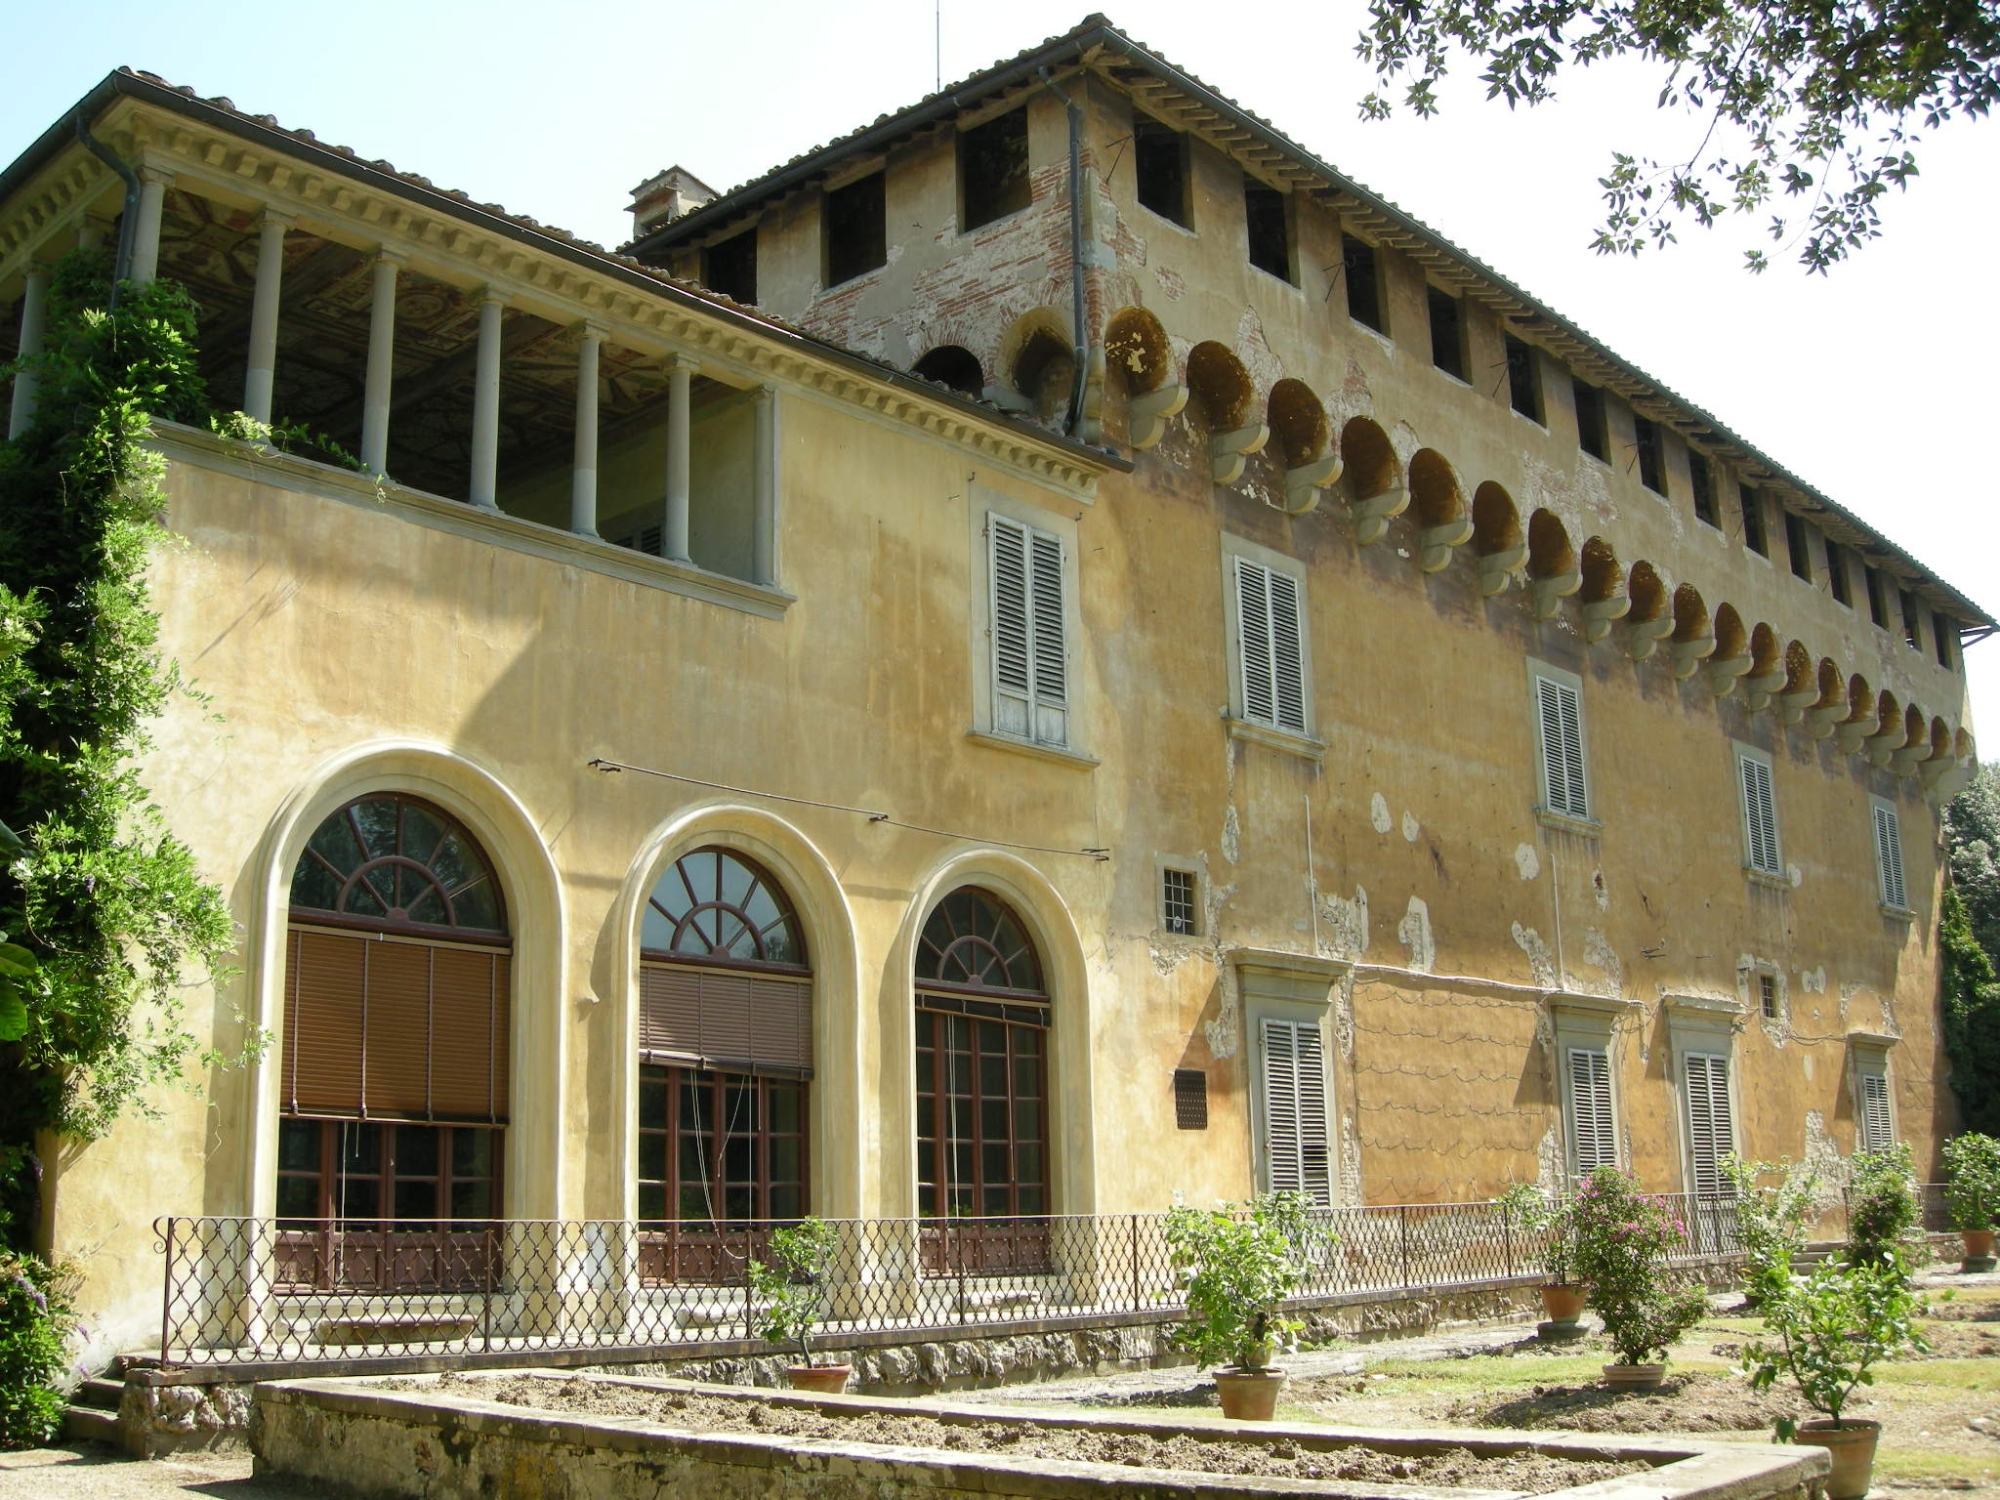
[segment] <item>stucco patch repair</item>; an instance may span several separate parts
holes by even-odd
[[[1800,971],[1800,988],[1806,993],[1824,993],[1826,989],[1826,978],[1824,965],[1816,969]]]
[[[1823,1111],[1809,1110],[1805,1115],[1804,1165],[1817,1170],[1831,1200],[1847,1184],[1849,1177],[1849,1164],[1826,1129]]]
[[[1240,1028],[1238,1024],[1239,996],[1234,965],[1225,963],[1217,965],[1218,1016],[1215,1020],[1204,1024],[1203,1033],[1212,1057],[1218,1060],[1231,1058],[1237,1053]]]
[[[1373,795],[1370,802],[1370,824],[1379,835],[1387,835],[1392,829],[1392,820],[1390,810],[1385,796],[1378,792]]]
[[[1321,945],[1327,956],[1358,959],[1366,953],[1369,940],[1368,897],[1365,888],[1357,887],[1353,901],[1346,901],[1335,895],[1320,896]]]
[[[1341,1202],[1358,1203],[1363,1202],[1360,1147],[1357,1122],[1351,1110],[1342,1113],[1340,1121],[1340,1148],[1339,1171],[1342,1194]]]
[[[1789,863],[1787,867],[1787,878],[1791,887],[1795,889],[1802,885],[1802,871],[1796,863]]]
[[[1432,970],[1435,958],[1434,944],[1426,901],[1414,895],[1409,898],[1407,910],[1398,927],[1398,940],[1410,949],[1409,968],[1427,974]]]
[[[1593,870],[1591,881],[1595,903],[1600,911],[1607,911],[1609,902],[1608,887],[1602,868]]]
[[[1151,269],[1155,280],[1163,296],[1170,302],[1178,302],[1184,297],[1187,289],[1185,278],[1171,269],[1164,266],[1154,265]]]
[[[1225,810],[1220,843],[1224,859],[1232,865],[1238,864],[1240,853],[1240,821],[1237,809],[1232,802]]]
[[[1511,926],[1512,939],[1528,957],[1534,984],[1548,988],[1555,988],[1558,984],[1557,966],[1552,953],[1537,931],[1516,921]]]
[[[1539,853],[1534,846],[1525,842],[1517,845],[1513,857],[1519,878],[1525,881],[1532,881],[1539,877],[1540,869]]]
[[[1353,1059],[1356,1035],[1353,1000],[1354,972],[1350,967],[1332,988],[1333,1017],[1336,1047],[1341,1056],[1349,1062]]]
[[[1406,810],[1401,821],[1402,834],[1406,841],[1413,843],[1417,840],[1421,831],[1421,826],[1414,814]]]
[[[1622,964],[1603,931],[1596,928],[1588,928],[1584,933],[1583,963],[1603,970],[1608,994],[1614,998],[1623,998]]]
[[[1402,472],[1407,473],[1410,460],[1423,445],[1421,437],[1413,426],[1406,420],[1396,422],[1388,435]]]
[[[1537,1183],[1545,1193],[1554,1196],[1562,1194],[1567,1186],[1567,1166],[1564,1146],[1558,1126],[1553,1119],[1537,1145]]]
[[[1234,349],[1260,390],[1267,390],[1286,375],[1285,367],[1273,351],[1265,334],[1261,321],[1253,309],[1245,307],[1239,317]]]

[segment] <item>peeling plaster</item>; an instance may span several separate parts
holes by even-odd
[[[1409,842],[1414,843],[1418,839],[1421,829],[1421,825],[1413,813],[1406,810],[1402,817],[1401,826],[1403,837]]]
[[[1363,1202],[1360,1147],[1355,1117],[1351,1111],[1342,1114],[1340,1128],[1340,1158],[1339,1169],[1341,1196],[1343,1201],[1357,1204]]]
[[[1434,966],[1435,950],[1427,903],[1413,895],[1409,900],[1406,913],[1398,927],[1398,940],[1410,949],[1409,967],[1419,972],[1429,973]]]
[[[1826,992],[1826,978],[1824,965],[1816,969],[1800,971],[1800,983],[1802,991],[1809,994]]]
[[[1354,973],[1350,967],[1332,988],[1332,997],[1336,1048],[1342,1057],[1351,1063],[1354,1053],[1356,1032],[1353,1003]]]
[[[1240,853],[1240,823],[1238,811],[1232,802],[1225,810],[1221,840],[1221,850],[1224,858],[1230,865],[1238,864]]]
[[[1837,1145],[1827,1132],[1823,1112],[1811,1109],[1805,1115],[1804,1164],[1818,1171],[1830,1194],[1835,1197],[1850,1178],[1849,1162],[1841,1155]]]
[[[1188,287],[1184,277],[1169,268],[1155,265],[1150,268],[1163,296],[1170,302],[1179,302],[1185,295]]]
[[[1239,316],[1234,350],[1259,388],[1266,390],[1285,376],[1284,366],[1271,348],[1260,320],[1254,309],[1246,307]]]
[[[1622,963],[1601,929],[1587,928],[1584,935],[1583,963],[1604,970],[1609,994],[1614,998],[1623,998]]]
[[[1358,959],[1366,953],[1369,941],[1368,898],[1365,888],[1357,887],[1354,900],[1350,902],[1333,895],[1322,896],[1319,901],[1322,923],[1322,947],[1330,950],[1330,956]]]
[[[1517,845],[1513,858],[1520,880],[1531,881],[1539,877],[1540,863],[1538,851],[1532,844],[1522,843]]]
[[[1558,987],[1558,977],[1554,958],[1548,946],[1533,928],[1525,928],[1517,920],[1511,927],[1512,939],[1528,957],[1534,983],[1550,989]]]
[[[1410,460],[1423,445],[1423,441],[1413,425],[1406,420],[1399,420],[1387,434],[1398,461],[1399,469],[1407,475]]]
[[[1559,1128],[1553,1119],[1537,1146],[1538,1184],[1546,1195],[1559,1196],[1567,1187],[1567,1164]]]
[[[1388,804],[1384,795],[1378,792],[1373,795],[1370,802],[1370,824],[1378,834],[1387,835],[1392,829],[1392,820]]]
[[[1238,1023],[1239,997],[1234,966],[1223,962],[1218,967],[1217,977],[1219,1004],[1217,1019],[1203,1026],[1205,1039],[1212,1057],[1221,1060],[1233,1057],[1238,1049],[1240,1027]]]
[[[1600,911],[1607,911],[1609,903],[1608,887],[1602,869],[1598,868],[1593,871],[1591,880],[1595,902]]]
[[[1802,884],[1803,876],[1800,868],[1796,863],[1787,864],[1787,878],[1791,888],[1798,889]]]

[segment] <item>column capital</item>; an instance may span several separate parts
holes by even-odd
[[[478,292],[478,300],[481,305],[496,305],[504,308],[510,304],[510,294],[502,288],[489,284],[480,288]]]
[[[596,341],[601,344],[609,340],[609,331],[607,326],[592,319],[585,319],[572,326],[580,338]]]
[[[136,173],[143,183],[155,183],[167,188],[173,186],[176,180],[175,172],[163,167],[143,162],[136,167]]]
[[[673,352],[664,356],[660,362],[663,368],[670,374],[679,370],[685,370],[692,374],[698,374],[702,368],[700,362],[691,356],[680,352]]]
[[[378,246],[371,257],[371,263],[392,265],[400,269],[408,264],[409,258],[407,252],[387,246]]]
[[[267,206],[261,210],[258,219],[259,228],[276,223],[288,230],[296,227],[297,219],[296,215],[290,212]]]

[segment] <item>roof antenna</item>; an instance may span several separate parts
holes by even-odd
[[[934,53],[935,81],[934,92],[942,93],[941,32],[941,16],[942,0],[934,0]]]

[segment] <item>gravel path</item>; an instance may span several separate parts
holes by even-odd
[[[202,1497],[206,1500],[304,1500],[319,1493],[290,1483],[252,1478],[249,1453],[197,1454],[148,1462],[130,1460],[102,1445],[87,1443],[59,1448],[0,1453],[0,1500],[167,1500],[171,1497]]]

